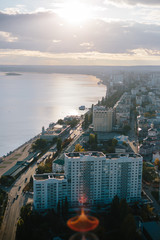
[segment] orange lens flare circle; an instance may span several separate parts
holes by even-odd
[[[100,221],[96,218],[91,216],[87,216],[84,212],[83,208],[81,211],[81,215],[79,216],[74,217],[68,220],[67,223],[68,227],[73,230],[79,232],[85,232],[90,231],[94,229],[98,226],[99,222]]]

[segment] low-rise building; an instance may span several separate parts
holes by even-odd
[[[64,172],[64,160],[62,159],[58,159],[54,161],[53,160],[52,167],[52,172],[55,173],[60,173]]]
[[[42,132],[40,136],[41,139],[46,139],[44,140],[52,141],[54,137],[55,138],[58,137],[62,137],[66,134],[69,133],[70,129],[71,129],[69,125],[61,125],[57,124],[52,127],[50,127],[46,130],[45,131],[43,126],[42,131]]]

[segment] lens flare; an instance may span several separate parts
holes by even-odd
[[[83,196],[79,197],[79,203],[83,204],[87,202],[87,196],[86,198],[83,194]]]
[[[68,227],[73,230],[79,232],[86,232],[90,231],[94,229],[98,226],[99,222],[100,221],[96,218],[91,216],[87,216],[84,211],[84,209],[81,209],[81,215],[79,216],[74,217],[68,220],[67,223]]]

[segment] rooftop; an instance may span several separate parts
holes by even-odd
[[[50,173],[47,173],[43,174],[38,174],[34,175],[34,179],[37,180],[43,180],[52,179],[56,179],[63,180],[64,179],[64,175],[62,174],[56,174]]]
[[[64,154],[69,158],[76,158],[77,156],[77,158],[85,156],[100,157],[104,157],[105,155],[101,152],[73,152],[69,153]]]
[[[143,227],[148,234],[149,234],[150,238],[150,239],[155,240],[159,240],[160,238],[160,223],[156,222],[145,222],[144,224],[143,222]]]
[[[64,160],[62,159],[58,159],[53,162],[53,163],[61,165],[64,165]]]
[[[106,158],[109,159],[115,159],[124,157],[133,158],[137,158],[141,157],[141,155],[133,153],[108,153],[110,154],[106,154]]]

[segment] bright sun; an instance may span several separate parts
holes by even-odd
[[[79,2],[71,2],[64,4],[63,8],[60,11],[60,15],[69,22],[73,24],[75,24],[80,23],[85,21],[91,17],[91,13],[90,9],[86,5],[78,3]]]

